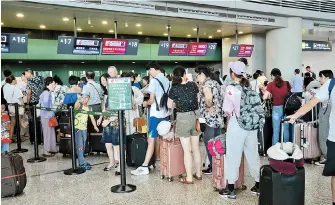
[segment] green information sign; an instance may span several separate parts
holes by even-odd
[[[128,77],[124,77],[122,78],[108,78],[108,109],[111,110],[131,110],[132,108],[132,96],[131,79]]]

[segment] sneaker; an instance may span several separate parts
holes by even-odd
[[[150,168],[141,166],[139,167],[135,170],[131,171],[131,174],[134,175],[138,176],[139,175],[145,175],[149,174],[149,169]]]
[[[82,167],[86,170],[91,170],[92,166],[88,163],[86,165],[85,163]]]
[[[258,188],[255,186],[250,189],[251,193],[255,195],[259,195],[259,188]]]
[[[228,189],[225,189],[219,192],[219,195],[222,197],[220,198],[231,199],[236,199],[236,192],[235,190],[231,191],[227,188]]]
[[[315,163],[315,165],[320,166],[325,166],[326,160],[327,159],[324,159],[320,161]]]
[[[207,170],[202,170],[203,174],[206,175],[212,175],[212,168],[208,167],[210,168],[205,169]]]

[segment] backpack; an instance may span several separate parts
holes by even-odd
[[[160,111],[160,108],[162,108],[166,110],[168,110],[167,101],[168,103],[168,94],[170,87],[170,83],[168,88],[166,92],[164,88],[164,87],[161,81],[156,78],[153,78],[157,80],[163,90],[163,94],[160,101],[160,104],[157,103],[157,100],[155,96],[156,110],[159,111]]]
[[[251,131],[252,130],[257,130],[264,127],[265,121],[265,114],[261,101],[259,94],[257,92],[246,87],[243,87],[239,84],[235,83],[231,85],[233,85],[240,88],[242,87],[241,94],[240,115],[237,119],[239,125],[242,129]]]
[[[290,83],[286,81],[287,85],[288,93],[286,97],[285,96],[283,111],[286,116],[294,114],[302,105],[301,99],[296,93],[292,93],[289,88],[290,88],[289,84]]]

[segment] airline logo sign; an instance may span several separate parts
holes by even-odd
[[[105,38],[104,40],[103,38],[102,55],[137,55],[139,44],[139,40],[137,39],[111,39]]]
[[[186,42],[178,42],[160,41],[159,46],[158,55],[161,56],[211,56],[215,54],[215,52],[217,45],[216,43],[209,43],[201,42],[203,43],[191,42],[192,43]]]
[[[302,51],[332,51],[332,43],[327,41],[302,41]]]

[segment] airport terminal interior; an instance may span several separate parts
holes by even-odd
[[[310,122],[301,125],[301,132],[296,125],[290,139],[296,139],[302,154],[303,168],[294,166],[296,170],[304,169],[304,178],[295,177],[299,171],[287,175],[270,169],[286,180],[268,182],[277,178],[263,177],[263,166],[273,162],[267,151],[273,144],[274,136],[284,134],[280,127],[275,130],[275,103],[270,100],[271,109],[265,117],[265,124],[254,136],[258,149],[256,162],[248,155],[242,163],[245,171],[237,178],[244,184],[233,192],[230,186],[217,187],[221,176],[224,184],[231,171],[226,155],[215,156],[225,161],[220,168],[215,159],[212,166],[208,159],[210,153],[206,131],[212,128],[207,120],[203,123],[191,113],[183,122],[197,129],[196,123],[205,124],[206,130],[198,130],[202,179],[197,181],[196,151],[190,151],[194,156],[192,170],[195,175],[189,184],[184,165],[185,139],[167,140],[153,124],[158,123],[147,112],[161,112],[152,108],[157,105],[155,95],[163,96],[161,86],[154,78],[172,80],[172,90],[176,77],[176,69],[185,69],[185,75],[181,76],[183,83],[196,82],[202,90],[201,79],[203,75],[222,87],[237,76],[256,82],[258,95],[264,96],[275,77],[274,67],[279,69],[281,79],[294,87],[285,92],[302,94],[304,103],[308,103],[305,93],[318,96],[324,82],[333,81],[335,50],[335,1],[233,0],[216,1],[198,0],[155,1],[139,0],[25,0],[20,1],[1,1],[1,100],[2,104],[1,133],[1,177],[2,204],[53,205],[67,204],[80,205],[196,205],[218,204],[247,205],[330,205],[335,203],[335,159],[327,159],[335,151],[325,153],[327,137],[329,148],[335,134],[329,119],[334,118],[335,112],[327,107],[329,114],[326,119],[318,119],[322,106],[313,114]],[[106,143],[105,131],[114,123],[105,126],[103,122],[112,118],[117,120],[116,125],[124,128],[124,132],[117,131],[116,144],[122,142],[119,154],[114,145],[115,139]],[[224,105],[219,105],[222,124],[217,135],[231,137],[226,134],[226,118]],[[209,112],[205,94],[199,94],[199,112]],[[79,116],[86,118],[87,133],[73,125]],[[67,93],[79,93],[74,108],[65,102]],[[87,136],[85,151],[79,149],[77,132]],[[174,174],[177,167],[184,171],[169,177],[162,177],[163,168]],[[231,95],[230,91],[221,97],[211,94],[213,107],[217,98],[223,99],[219,103],[226,105],[224,96]],[[87,112],[95,117],[94,123],[101,116],[97,134]],[[151,148],[155,148],[150,163],[145,163],[144,158]],[[51,94],[46,106],[42,104],[45,91]],[[57,125],[50,125],[53,114],[58,114]],[[332,174],[325,176],[326,166],[332,166]],[[294,91],[296,81],[301,81],[301,90]],[[114,166],[110,162],[110,152],[115,154]],[[22,160],[25,171],[17,171]],[[244,149],[250,149],[251,145],[244,141]],[[114,77],[126,77],[123,81],[113,80]],[[175,135],[178,131],[178,105]],[[335,94],[330,91],[328,99],[334,99]],[[321,121],[328,123],[326,129],[320,125]],[[253,175],[261,175],[259,184]],[[199,68],[211,71],[207,76],[206,71],[198,72]],[[11,139],[11,143],[5,142],[5,135]],[[90,103],[97,96],[99,103]],[[157,139],[153,141],[152,133],[156,133]],[[141,102],[133,102],[141,95]],[[253,167],[257,165],[258,174],[249,165]],[[316,81],[317,86],[307,85]],[[64,97],[58,102],[59,93]],[[242,132],[235,132],[237,139]],[[290,114],[280,113],[283,118]],[[212,132],[209,138],[217,137]],[[139,156],[143,156],[135,167]],[[273,183],[269,189],[263,187]],[[145,149],[140,151],[141,142]],[[56,89],[64,90],[56,94]],[[151,109],[143,108],[151,104]],[[148,168],[149,174],[143,174]],[[105,101],[107,106],[100,106]],[[136,110],[136,115],[129,110]],[[276,186],[277,182],[285,185]],[[85,96],[89,99],[86,105]],[[334,184],[331,190],[331,179]],[[82,111],[87,104],[87,110]]]

